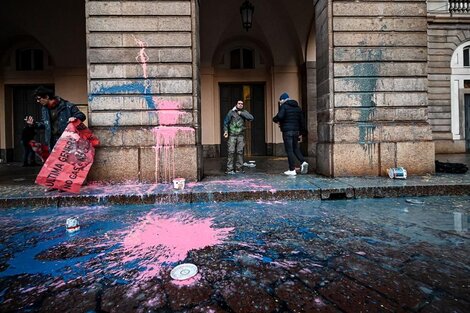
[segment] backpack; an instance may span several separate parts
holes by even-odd
[[[466,164],[461,163],[441,162],[436,160],[435,162],[435,166],[436,172],[450,173],[454,173],[463,174],[467,172],[468,168]]]

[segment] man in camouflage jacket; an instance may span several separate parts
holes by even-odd
[[[224,132],[224,137],[228,139],[228,151],[227,168],[226,173],[230,175],[236,172],[243,172],[243,158],[245,142],[244,135],[245,125],[245,121],[252,121],[254,118],[248,111],[243,109],[243,101],[239,100],[234,108],[231,109],[227,114],[224,120],[223,128]],[[236,154],[236,158],[235,169],[234,166],[234,158]]]

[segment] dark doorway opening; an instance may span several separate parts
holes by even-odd
[[[220,94],[220,108],[221,132],[223,129],[223,122],[226,115],[235,105],[238,100],[240,99],[244,101],[244,108],[250,112],[254,117],[254,121],[246,123],[245,140],[246,144],[245,151],[245,156],[261,156],[266,155],[265,128],[265,88],[264,84],[219,84]],[[220,148],[220,154],[223,158],[227,156],[227,141],[222,137]]]
[[[26,115],[32,115],[35,121],[39,121],[41,118],[41,106],[35,102],[33,95],[34,91],[39,85],[29,85],[25,86],[7,86],[7,92],[12,96],[10,96],[12,107],[13,119],[12,117],[13,126],[12,128],[14,132],[13,137],[13,159],[7,161],[21,162],[23,159],[23,147],[21,143],[21,134],[23,129],[26,125],[24,119]],[[43,131],[37,130],[37,134],[35,140],[44,142]],[[50,89],[54,90],[54,86],[48,85],[43,85]]]

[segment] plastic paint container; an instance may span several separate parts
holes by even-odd
[[[406,179],[407,177],[407,172],[405,168],[401,167],[396,167],[398,168],[392,168],[388,169],[388,174],[390,178],[395,179]]]
[[[72,233],[77,231],[80,230],[80,225],[77,217],[71,217],[73,218],[68,218],[66,221],[66,228],[67,232]]]
[[[243,166],[248,167],[252,167],[250,168],[255,167],[256,167],[256,162],[254,161],[247,161],[249,162],[244,162]]]
[[[174,180],[173,178],[173,183],[174,189],[183,190],[185,187],[185,178],[175,178]]]

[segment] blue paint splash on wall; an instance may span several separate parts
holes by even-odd
[[[373,144],[373,133],[375,132],[376,126],[376,125],[370,122],[360,122],[358,123],[359,133],[359,143],[364,145],[367,144]]]
[[[149,89],[147,79],[146,81],[136,82],[126,84],[122,85],[111,86],[105,87],[106,86],[101,86],[94,91],[93,93],[89,95],[89,101],[93,100],[95,96],[100,95],[108,95],[131,94],[137,94],[141,96],[146,102],[148,109],[156,109],[156,105],[153,99],[153,95]]]
[[[376,126],[371,120],[375,113],[377,104],[374,100],[374,94],[376,89],[379,76],[379,63],[373,63],[360,63],[354,64],[353,71],[357,88],[361,92],[359,95],[360,109],[360,114],[358,122],[359,134],[359,143],[364,145],[373,143],[373,134],[376,128]],[[367,61],[376,60],[382,60],[382,49],[378,49],[373,52],[370,49],[367,54]],[[356,79],[358,78],[365,78],[363,79]]]
[[[121,112],[117,112],[115,118],[113,126],[111,130],[111,131],[114,136],[116,132],[118,127],[119,127],[120,119],[122,114]]]

